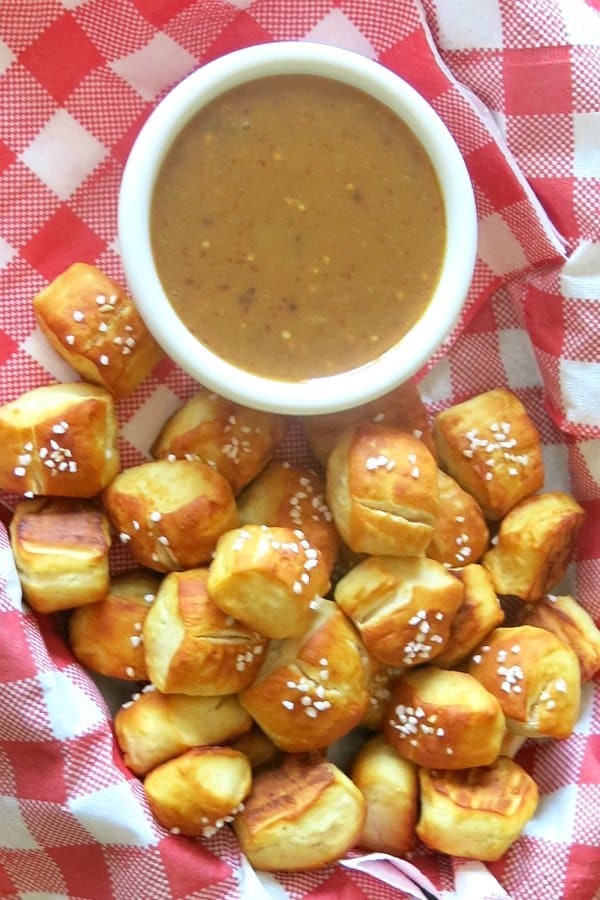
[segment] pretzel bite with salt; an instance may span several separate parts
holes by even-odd
[[[291,872],[318,869],[342,857],[357,841],[361,833],[366,812],[365,801],[360,791],[340,769],[317,753],[284,756],[280,764],[255,773],[251,794],[246,801],[245,807],[235,818],[233,826],[242,850],[254,868],[263,871],[282,871]]]
[[[134,466],[121,472],[103,492],[102,501],[113,526],[121,541],[126,544],[139,564],[160,572],[188,569],[208,562],[221,535],[238,524],[238,515],[232,490],[225,478],[205,463],[197,461],[177,460],[172,462],[162,460]]]
[[[126,766],[138,776],[142,776],[160,764],[198,746],[227,744],[250,730],[253,721],[242,708],[236,695],[218,696],[191,696],[180,694],[162,694],[151,683],[117,711],[114,721],[115,734]]]
[[[224,612],[267,637],[280,639],[303,633],[308,626],[311,615],[311,603],[317,595],[323,595],[329,590],[330,582],[320,552],[308,542],[301,531],[275,527],[249,525],[228,532],[219,539],[209,571],[208,589],[211,599]]]
[[[334,590],[335,601],[356,626],[370,655],[384,664],[401,667],[410,667],[430,661],[442,652],[447,642],[453,618],[463,599],[463,584],[440,563],[425,557],[399,557],[373,556],[367,558],[352,569],[339,581]]]
[[[109,588],[109,553],[111,542],[109,523],[103,513],[88,501],[65,498],[46,498],[21,501],[17,504],[9,527],[11,547],[24,596],[31,607],[39,613],[48,613],[94,603],[104,598]]]
[[[349,620],[333,602],[317,598],[309,627],[302,635],[270,642],[261,668],[253,682],[240,695],[241,703],[260,727],[279,749],[293,753],[325,748],[346,734],[361,721],[368,703],[367,683],[368,663],[360,638]]]
[[[436,453],[429,423],[428,414],[415,383],[409,381],[402,384],[392,391],[364,405],[334,413],[303,417],[302,424],[310,447],[323,466],[326,467],[329,456],[341,434],[348,428],[361,424],[371,422],[408,433],[423,441],[431,452]]]
[[[117,445],[117,423],[112,395],[102,387],[77,382],[45,385],[29,391],[0,408],[0,444],[3,449],[0,459],[0,489],[30,497],[37,495],[88,498],[95,497],[119,472],[120,460]]]
[[[385,736],[381,734],[372,737],[364,744],[354,761],[351,772],[351,778],[364,796],[367,807],[366,819],[359,842],[360,846],[368,850],[400,856],[413,850],[415,845],[415,829],[418,812],[418,777],[416,764],[403,758],[391,745]]]
[[[535,738],[550,737],[563,740],[571,734],[579,716],[581,679],[579,663],[576,654],[552,632],[529,625],[499,628],[490,634],[472,657],[468,672],[496,697],[504,712],[508,730],[514,733]]]
[[[451,568],[461,568],[471,563],[475,563],[482,557],[488,546],[489,538],[489,531],[481,510],[476,500],[469,494],[452,478],[438,469],[439,512],[432,536],[426,551],[427,556],[438,561]]]
[[[451,623],[447,642],[441,653],[435,657],[435,666],[442,668],[453,668],[462,662],[490,632],[503,623],[505,615],[499,600],[494,590],[490,575],[482,565],[473,564],[454,571],[464,586],[463,599]]]
[[[492,765],[458,771],[432,770],[423,769],[419,771],[421,810],[417,828],[418,837],[431,849],[454,856],[492,862],[500,859],[518,838],[526,824],[535,814],[539,797],[537,786],[527,772],[514,761],[506,757],[501,757]]]
[[[500,524],[496,543],[485,555],[482,561],[491,576],[496,592],[501,595],[512,595],[527,601],[541,600],[562,578],[573,555],[577,539],[585,514],[581,506],[569,495],[559,491],[538,494],[522,501],[507,514]]]
[[[498,756],[506,728],[505,719],[498,699],[472,676],[463,672],[443,670],[433,666],[413,670],[396,678],[383,722],[383,730],[391,744],[402,756],[421,766],[431,768],[460,769],[491,764]]]
[[[145,680],[147,676],[143,644],[143,624],[160,584],[160,579],[154,574],[144,571],[133,571],[112,577],[106,595],[99,602],[82,606],[72,612],[68,625],[69,642],[74,655],[80,663],[95,672],[111,677],[127,680]]]
[[[494,521],[502,518],[518,502],[541,488],[545,480],[539,435],[523,404],[513,393],[504,389],[496,389],[481,394],[438,413],[433,421],[433,433],[441,467],[458,482],[460,486],[476,499],[486,519]]]
[[[325,484],[320,475],[310,469],[296,467],[273,460],[263,471],[239,496],[237,501],[241,525],[251,524],[284,527],[302,531],[306,539],[320,551],[328,572],[332,571],[337,555],[340,540],[325,499]]]
[[[547,595],[541,602],[525,605],[522,611],[521,623],[546,629],[554,633],[575,652],[579,660],[582,683],[591,680],[600,670],[600,632],[589,613],[570,595],[557,596]]]
[[[147,775],[144,781],[144,789],[151,811],[159,823],[173,833],[197,837],[211,837],[227,823],[233,822],[236,816],[244,807],[244,801],[252,788],[252,771],[248,759],[241,753],[229,747],[198,747],[158,766]]]
[[[284,417],[265,412],[247,408],[215,394],[203,388],[191,398],[165,423],[152,447],[152,455],[158,459],[173,457],[180,459],[198,459],[208,464],[225,477],[237,495],[267,464],[276,448],[284,438],[287,422]]]
[[[378,424],[366,424],[349,429],[343,433],[330,455],[327,470],[327,500],[340,535],[352,551],[374,555],[423,556],[432,536],[439,510],[437,468],[434,458],[422,442],[413,436]]]
[[[143,632],[146,663],[150,679],[163,693],[179,693],[211,696],[237,693],[252,682],[261,665],[267,639],[221,611],[212,601],[207,588],[208,569],[191,569],[184,572],[169,573],[162,582],[153,605],[145,620]]]
[[[368,660],[368,675],[367,690],[369,698],[367,707],[360,726],[376,732],[381,729],[382,721],[390,696],[392,683],[396,675],[400,674],[400,670],[382,663],[370,656]]]
[[[114,396],[121,397],[133,391],[164,356],[148,330],[132,301],[119,284],[92,265],[77,261],[56,278],[35,297],[33,302],[35,315],[42,331],[60,356],[87,381],[104,386]]]

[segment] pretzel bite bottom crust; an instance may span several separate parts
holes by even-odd
[[[291,872],[318,869],[340,858],[357,842],[362,829],[366,811],[365,801],[360,791],[342,771],[317,754],[287,755],[280,766],[258,772],[255,776],[252,791],[243,811],[236,817],[233,826],[243,851],[256,869],[264,871],[284,871]]]
[[[48,613],[99,602],[105,597],[109,587],[109,553],[111,542],[109,523],[103,513],[87,501],[67,498],[38,498],[17,503],[9,528],[11,545],[25,599],[33,609],[40,613]]]
[[[421,811],[416,833],[429,848],[454,856],[487,861],[499,860],[519,836],[525,825],[534,816],[538,801],[538,790],[534,781],[516,762],[501,756],[493,765],[452,772],[448,771],[420,769],[419,773],[421,800]]]

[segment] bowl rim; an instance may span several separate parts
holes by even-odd
[[[158,103],[140,130],[123,169],[118,201],[118,241],[126,280],[142,319],[167,355],[203,386],[242,405],[276,413],[300,415],[327,413],[361,405],[392,390],[422,368],[451,332],[457,322],[473,276],[477,244],[477,217],[471,181],[464,160],[449,130],[433,108],[411,85],[387,67],[354,51],[330,45],[305,41],[280,41],[246,47],[209,61],[184,78]],[[177,134],[206,103],[247,80],[286,73],[323,75],[362,89],[390,107],[403,119],[423,145],[437,173],[446,211],[446,246],[440,279],[426,310],[404,338],[379,357],[350,371],[296,382],[279,381],[242,370],[214,354],[190,333],[167,299],[153,261],[149,222],[153,188],[163,160]]]

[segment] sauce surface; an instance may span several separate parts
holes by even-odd
[[[438,280],[445,243],[445,222],[441,192],[429,158],[410,130],[387,108],[363,92],[330,79],[309,75],[286,75],[258,79],[223,94],[198,113],[176,138],[159,173],[153,199],[151,230],[154,258],[159,277],[175,311],[195,336],[211,350],[244,370],[285,381],[297,381],[350,370],[377,358],[399,340],[421,316]]]

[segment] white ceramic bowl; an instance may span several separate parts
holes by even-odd
[[[157,106],[139,133],[126,164],[120,191],[118,220],[120,246],[127,282],[144,321],[168,355],[183,369],[204,386],[243,405],[274,412],[303,415],[326,413],[362,404],[393,389],[420,369],[450,333],[459,315],[471,281],[476,253],[477,227],[472,186],[463,160],[448,130],[429,104],[409,85],[385,67],[352,52],[328,45],[305,42],[278,42],[241,49],[206,64],[178,84]],[[437,173],[445,204],[447,237],[443,266],[435,292],[423,316],[400,342],[377,359],[349,372],[298,382],[283,382],[253,375],[226,362],[207,349],[187,329],[169,303],[154,266],[150,235],[150,209],[155,182],[165,155],[178,133],[205,104],[240,83],[260,77],[287,73],[319,75],[337,79],[366,92],[392,109],[412,130],[426,150]]]

